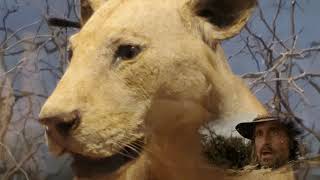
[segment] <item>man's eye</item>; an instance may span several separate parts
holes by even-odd
[[[280,132],[279,134],[279,130],[272,130],[271,133],[272,136],[279,136]]]
[[[255,137],[260,137],[264,134],[260,131],[257,131],[255,134]]]
[[[136,57],[141,51],[141,47],[137,45],[120,45],[116,51],[114,57],[114,61],[125,60],[130,60]]]

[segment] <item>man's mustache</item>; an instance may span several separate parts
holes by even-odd
[[[260,154],[264,152],[268,152],[272,153],[273,152],[273,148],[269,145],[265,145],[261,148],[260,153]]]

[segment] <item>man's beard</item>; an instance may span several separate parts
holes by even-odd
[[[264,162],[261,160],[260,159],[260,164],[261,168],[267,168],[276,169],[286,164],[286,162],[282,159],[278,157],[273,157],[272,160],[271,160],[268,162]]]
[[[279,154],[277,155],[276,153],[270,145],[267,145],[263,147],[262,148],[259,153],[260,153],[260,156],[259,163],[262,168],[267,168],[276,169],[286,164],[286,162],[284,158],[281,158],[281,154]],[[269,159],[264,160],[263,157],[262,158],[264,152],[268,152],[268,154],[272,157]]]

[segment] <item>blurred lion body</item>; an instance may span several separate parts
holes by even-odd
[[[247,21],[256,2],[252,0],[227,1],[222,3],[218,1],[194,0],[122,0],[92,0],[83,5],[82,13],[84,25],[80,32],[70,39],[73,52],[71,64],[56,88],[43,107],[40,114],[40,121],[47,126],[47,132],[49,148],[54,154],[60,155],[67,151],[79,161],[73,164],[75,171],[75,179],[82,180],[88,179],[93,180],[105,179],[116,180],[156,180],[235,179],[269,179],[271,174],[262,174],[229,175],[225,170],[209,165],[202,152],[199,129],[210,120],[230,121],[235,120],[249,120],[267,112],[261,104],[251,93],[241,80],[233,74],[225,58],[218,41],[235,36]],[[136,157],[123,164],[111,159],[116,156],[132,156],[124,155],[128,149],[138,151],[136,142],[143,142],[143,147]],[[290,174],[272,173],[272,178],[279,175],[281,179],[291,179]],[[116,167],[102,163],[103,158],[120,166]],[[230,12],[220,13],[220,8]]]

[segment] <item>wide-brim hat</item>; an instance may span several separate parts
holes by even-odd
[[[259,116],[252,121],[250,122],[243,122],[238,124],[235,128],[239,133],[239,134],[245,138],[252,140],[253,138],[255,127],[257,123],[267,122],[274,121],[279,121],[281,118],[279,116],[265,115],[263,116]]]

